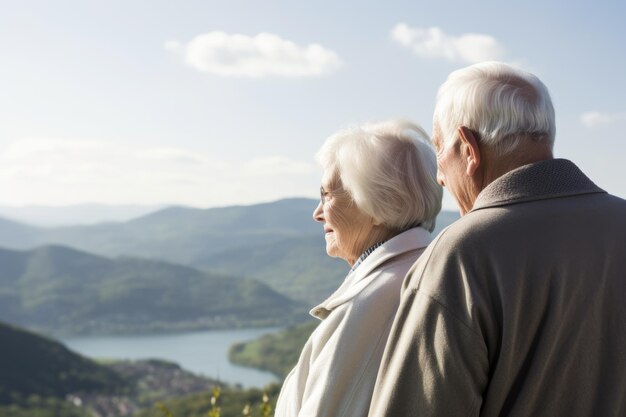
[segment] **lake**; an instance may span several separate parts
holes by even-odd
[[[269,383],[279,380],[271,373],[243,367],[232,364],[228,361],[228,349],[233,344],[255,339],[265,334],[281,330],[277,328],[263,328],[261,329],[244,329],[194,332],[179,334],[130,336],[80,337],[63,339],[63,343],[74,351],[91,358],[123,359],[144,359],[155,358],[169,360],[177,363],[186,370],[232,384],[240,384],[244,387],[262,387]]]

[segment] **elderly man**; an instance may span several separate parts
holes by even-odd
[[[386,347],[371,404],[369,416],[626,416],[626,202],[601,190],[569,160],[553,159],[552,150],[555,131],[554,112],[546,86],[535,76],[502,63],[482,63],[452,73],[439,90],[435,111],[433,141],[437,151],[438,181],[452,192],[460,207],[462,218],[442,232],[415,264],[404,281],[401,302]]]

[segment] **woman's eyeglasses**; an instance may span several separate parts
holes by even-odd
[[[327,201],[329,196],[330,196],[330,192],[326,191],[322,185],[320,188],[320,201],[323,206]]]

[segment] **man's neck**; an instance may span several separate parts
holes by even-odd
[[[524,147],[524,152],[519,152],[503,157],[496,156],[491,149],[481,149],[483,165],[481,172],[481,177],[477,179],[478,187],[481,191],[496,179],[509,172],[522,166],[554,158],[551,149],[545,143],[530,143]]]

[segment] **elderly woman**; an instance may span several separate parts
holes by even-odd
[[[341,131],[327,139],[317,156],[324,170],[321,191],[321,200],[312,217],[323,226],[328,256],[343,258],[352,267],[343,283],[329,298],[310,312],[322,321],[306,343],[296,366],[286,378],[277,403],[276,417],[366,416],[384,348],[399,301],[403,278],[431,240],[430,234],[441,206],[442,189],[436,182],[436,161],[426,133],[418,126],[405,122],[390,121]]]

